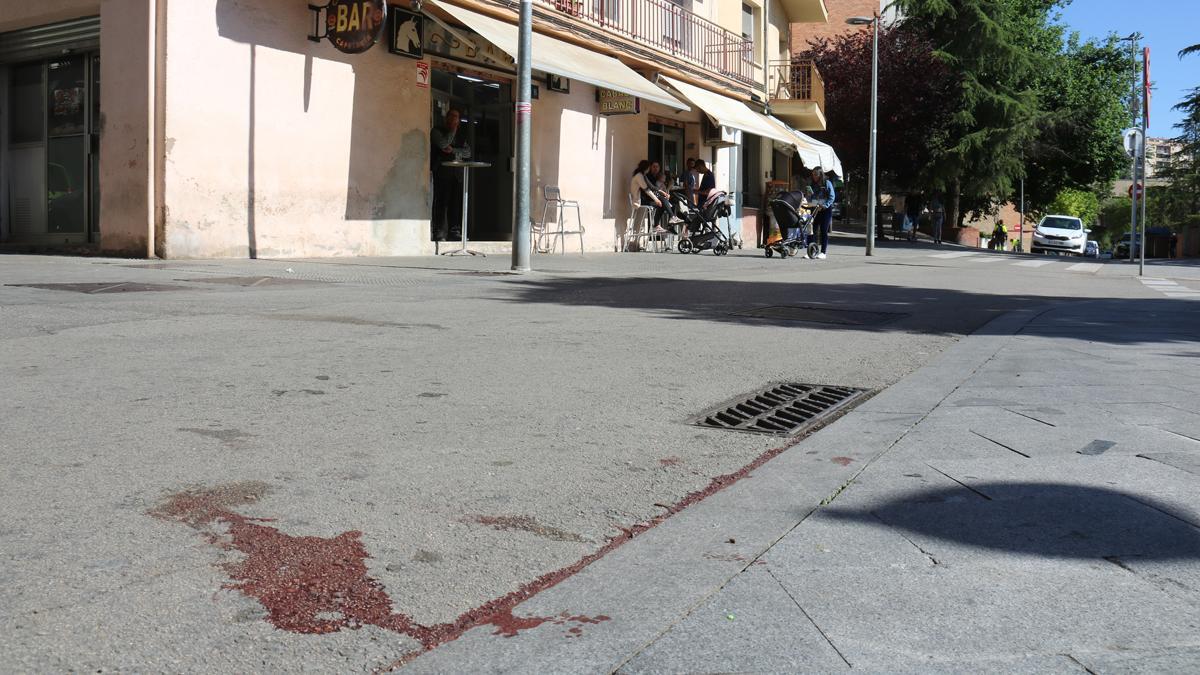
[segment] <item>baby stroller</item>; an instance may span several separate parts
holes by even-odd
[[[811,238],[815,217],[823,207],[819,204],[811,203],[806,200],[798,209],[785,200],[777,199],[770,202],[771,209],[783,235],[799,229],[799,237],[790,238],[785,236],[779,240],[767,243],[765,247],[765,257],[771,257],[776,253],[782,258],[800,255],[805,252],[808,258],[815,258],[820,251],[819,245]]]
[[[718,221],[729,216],[732,211],[727,193],[723,192],[714,192],[700,208],[694,208],[687,204],[686,198],[680,192],[678,202],[686,211],[686,218],[682,217],[688,229],[688,236],[680,239],[677,247],[680,253],[696,253],[710,248],[716,256],[723,256],[735,245],[719,226]],[[673,205],[677,201],[673,193],[672,198]]]

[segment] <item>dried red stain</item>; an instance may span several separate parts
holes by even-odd
[[[255,502],[269,490],[263,483],[245,483],[181,492],[148,513],[156,517],[181,522],[204,531],[211,542],[227,550],[240,550],[248,555],[247,561],[224,566],[240,577],[231,587],[248,593],[255,592],[277,627],[299,618],[295,624],[317,629],[324,627],[335,629],[371,624],[409,635],[420,642],[423,650],[409,653],[382,669],[389,672],[406,665],[422,653],[457,638],[474,627],[496,625],[497,634],[510,636],[548,622],[578,624],[567,631],[568,636],[579,636],[583,625],[608,621],[611,617],[539,617],[520,619],[512,616],[512,609],[529,598],[560,583],[636,537],[658,526],[671,516],[736,483],[804,439],[802,435],[781,446],[766,451],[738,471],[713,478],[709,483],[670,506],[664,514],[621,530],[622,534],[573,564],[544,575],[510,593],[468,611],[451,622],[429,626],[413,624],[410,617],[392,612],[390,599],[377,581],[366,576],[365,559],[368,555],[359,540],[360,532],[349,532],[332,539],[312,537],[292,537],[233,512],[232,507]],[[285,563],[270,556],[292,549],[280,542],[339,542],[329,550],[341,552],[342,560],[302,556],[309,566],[299,578],[288,570]],[[323,593],[333,589],[353,589],[354,601],[341,597],[323,597],[293,600],[284,596],[312,591]],[[273,584],[287,580],[312,579],[330,579],[309,588],[297,582],[287,591]],[[230,541],[207,528],[218,521],[229,525]],[[341,613],[338,618],[316,616],[328,611]],[[256,549],[262,557],[251,564],[250,556]],[[276,602],[276,607],[266,606],[267,601]]]
[[[514,637],[520,632],[548,623],[556,625],[574,624],[571,635],[581,634],[581,626],[611,620],[606,616],[591,617],[566,613],[551,617],[515,617],[511,609],[530,594],[515,593],[465,614],[454,622],[429,626],[416,625],[409,616],[394,611],[391,599],[381,584],[369,575],[366,561],[369,555],[361,540],[361,532],[350,531],[331,538],[290,535],[233,511],[232,507],[254,503],[269,490],[262,483],[240,483],[209,489],[190,490],[175,495],[149,513],[157,518],[181,522],[203,532],[210,543],[222,549],[245,554],[241,561],[222,564],[232,580],[227,586],[259,601],[268,613],[268,620],[279,629],[306,634],[321,634],[370,625],[407,635],[419,641],[425,651],[455,638],[476,625],[495,625],[495,635]],[[409,654],[402,661],[409,662],[416,654]],[[224,533],[212,526],[225,525]]]
[[[658,460],[660,464],[664,467],[672,467],[681,465],[683,462],[682,458],[674,456],[663,458]]]
[[[847,466],[852,463],[853,463],[854,459],[847,457],[833,457],[831,461],[842,466]]]

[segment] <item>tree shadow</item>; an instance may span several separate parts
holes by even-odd
[[[639,311],[658,317],[677,320],[846,331],[966,335],[980,331],[990,335],[989,320],[1013,310],[1054,307],[1056,311],[1033,317],[1020,334],[1114,344],[1200,343],[1200,304],[1178,299],[1116,299],[1082,300],[1074,297],[979,293],[955,289],[856,283],[814,283],[803,281],[803,272],[780,261],[782,280],[727,280],[695,278],[578,276],[528,280],[516,285],[514,296],[500,298],[510,302],[586,306]],[[898,343],[897,354],[903,354],[903,345]],[[803,309],[773,310],[778,307]]]
[[[1156,498],[1113,489],[1056,483],[993,482],[970,485],[973,495],[959,488],[934,489],[911,493],[865,510],[829,508],[823,512],[831,518],[899,528],[930,548],[936,558],[938,541],[978,549],[1061,559],[1090,559],[1187,560],[1200,559],[1200,531],[1189,517]]]

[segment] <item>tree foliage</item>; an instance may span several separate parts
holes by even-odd
[[[1026,151],[1026,201],[1030,210],[1039,211],[1065,189],[1092,190],[1104,195],[1127,162],[1120,140],[1122,130],[1132,122],[1124,99],[1133,67],[1133,57],[1113,36],[1102,42],[1081,42],[1076,33],[1062,38],[1063,28],[1050,25],[1043,30],[1052,44],[1039,45],[1046,68],[1039,69],[1036,85],[1040,101],[1037,132]]]
[[[927,36],[913,26],[883,26],[880,35],[878,154],[877,166],[882,186],[903,191],[920,188],[919,169],[932,163],[945,141],[944,129],[957,103],[955,96],[956,82],[946,65],[933,56],[933,46]],[[836,147],[845,169],[855,176],[865,176],[868,169],[869,151],[872,51],[872,31],[865,30],[811,42],[805,56],[814,60],[824,79],[827,108],[837,113],[830,116],[824,139]]]
[[[1090,190],[1083,190],[1068,188],[1060,191],[1055,200],[1046,206],[1045,212],[1051,214],[1068,215],[1080,218],[1086,225],[1090,226],[1095,223],[1100,213],[1100,201],[1095,192]]]
[[[1065,189],[1105,193],[1124,165],[1119,131],[1131,122],[1125,107],[1132,61],[1116,39],[1083,42],[1054,21],[1056,8],[1069,0],[896,0],[905,20],[880,32],[879,183],[895,191],[944,192],[951,222],[972,211],[976,217],[994,211],[999,203],[1015,199],[1018,179],[1025,177],[1027,211],[1043,211]],[[824,76],[830,113],[828,135],[850,170],[861,176],[867,165],[871,49],[869,29],[859,33],[811,43],[810,53]]]

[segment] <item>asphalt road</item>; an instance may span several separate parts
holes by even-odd
[[[0,646],[15,670],[368,670],[400,664],[419,649],[444,643],[481,620],[517,632],[510,605],[569,574],[622,536],[666,515],[689,496],[779,447],[779,439],[701,430],[686,420],[729,398],[780,380],[884,389],[999,315],[1027,307],[1097,298],[1164,299],[1200,294],[1200,274],[1188,266],[1154,265],[1152,284],[1136,280],[1129,265],[903,246],[885,247],[869,261],[849,247],[836,247],[826,262],[768,259],[748,250],[726,257],[640,254],[536,257],[543,272],[521,277],[503,274],[508,260],[175,261],[163,262],[27,257],[0,257],[0,398],[6,402],[0,439],[4,491],[0,491]],[[71,289],[36,287],[49,284],[92,284]],[[583,626],[596,617],[575,617],[563,623]],[[788,306],[782,319],[761,310]]]

